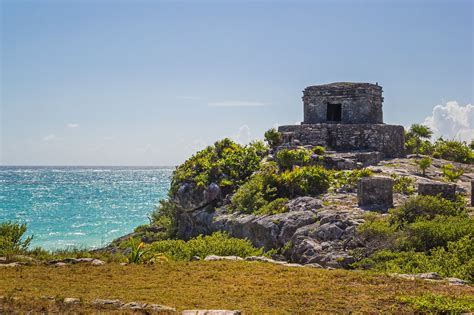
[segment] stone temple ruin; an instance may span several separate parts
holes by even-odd
[[[404,126],[390,125],[383,124],[382,99],[382,87],[377,84],[363,83],[353,83],[343,82],[312,86],[307,87],[303,92],[304,120],[300,125],[292,125],[280,126],[278,130],[283,135],[283,147],[310,146],[325,146],[328,150],[341,151],[379,151],[383,157],[404,157]]]

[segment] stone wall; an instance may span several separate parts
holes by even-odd
[[[356,150],[377,151],[382,153],[384,157],[405,157],[404,144],[404,129],[402,126],[379,124],[324,124],[309,124],[280,126],[278,130],[282,133],[283,139],[283,146],[294,147],[301,145],[323,146],[330,150],[343,151],[352,151]]]
[[[337,123],[359,124],[366,123],[379,124],[383,123],[383,119],[382,104],[383,100],[382,93],[382,87],[377,85],[366,83],[331,83],[331,84],[312,86],[306,88],[303,92],[304,114],[304,124],[327,123],[327,108],[328,104],[341,104],[342,110],[342,115],[341,120]]]
[[[434,196],[441,195],[443,198],[454,201],[456,197],[455,198],[456,188],[456,184],[445,183],[433,182],[429,182],[425,183],[419,183],[418,186],[418,194],[421,195],[427,195]]]

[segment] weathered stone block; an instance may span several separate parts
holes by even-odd
[[[430,183],[419,183],[418,186],[418,194],[421,195],[426,195],[435,196],[440,195],[444,198],[450,200],[455,200],[456,184],[428,182]]]
[[[367,177],[365,178],[361,178],[358,182],[358,188],[357,193],[358,199],[358,203],[360,207],[373,207],[388,208],[393,206],[393,188],[394,182],[392,178],[388,177]]]

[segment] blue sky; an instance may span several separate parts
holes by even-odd
[[[473,36],[473,1],[262,1],[258,2],[226,1],[203,2],[117,1],[18,1],[2,0],[1,4],[2,16],[1,43],[1,123],[0,164],[73,165],[171,165],[181,162],[194,151],[225,136],[244,142],[262,136],[263,132],[274,125],[293,124],[302,120],[303,110],[301,99],[303,88],[310,85],[341,81],[377,82],[384,87],[384,118],[386,123],[406,125],[427,120],[441,133],[454,125],[461,126],[464,140],[474,133],[473,80],[474,67]]]

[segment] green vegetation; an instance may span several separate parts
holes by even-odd
[[[265,140],[271,148],[274,148],[282,144],[283,139],[282,138],[282,134],[275,129],[276,128],[272,128],[270,129],[264,133],[264,138]]]
[[[407,151],[416,153],[417,155],[421,153],[426,154],[427,149],[429,143],[428,139],[431,139],[432,132],[429,127],[419,124],[413,124],[405,135],[406,139],[406,147]],[[420,148],[422,151],[420,152]]]
[[[295,166],[306,166],[310,164],[312,153],[310,150],[303,148],[299,148],[295,149],[285,149],[278,151],[275,157],[275,160],[280,168],[287,170],[291,169]]]
[[[342,189],[349,192],[354,191],[357,187],[357,183],[360,178],[372,176],[373,172],[369,169],[361,169],[349,171],[345,170],[341,171],[333,171],[331,174],[331,189],[334,190],[338,189]]]
[[[144,247],[145,246],[143,242],[138,243],[134,241],[134,239],[130,237],[129,239],[130,249],[130,253],[128,257],[128,262],[131,263],[139,263],[143,261],[143,257],[146,253],[147,255],[148,250],[145,250]]]
[[[474,153],[468,144],[465,142],[453,140],[445,140],[441,138],[437,139],[433,146],[433,157],[452,161],[457,162],[470,164],[474,163]]]
[[[399,176],[395,174],[390,175],[394,180],[394,184],[393,188],[394,192],[401,193],[401,194],[410,195],[414,193],[415,189],[415,181],[413,178],[406,176]]]
[[[432,164],[432,159],[429,157],[425,157],[421,159],[414,162],[418,165],[418,166],[422,172],[422,175],[425,176],[426,176],[426,171]]]
[[[451,164],[446,164],[442,166],[443,175],[446,180],[452,182],[454,182],[458,180],[460,176],[461,176],[464,174],[464,170],[460,169],[461,168],[456,168]]]
[[[235,193],[232,198],[232,210],[239,212],[248,213],[271,214],[285,212],[287,207],[284,204],[288,199],[304,195],[316,195],[326,191],[329,187],[330,179],[330,172],[319,166],[307,166],[295,168],[288,170],[280,171],[276,163],[270,162],[262,166],[261,170],[257,172],[244,184]]]
[[[418,124],[413,124],[408,131],[405,132],[405,149],[408,154],[414,154],[412,153],[430,155],[435,158],[439,158],[456,162],[470,164],[474,163],[474,140],[469,144],[463,141],[449,140],[445,140],[442,138],[437,139],[434,143],[430,143],[430,139],[432,135],[432,131],[428,127]]]
[[[164,240],[155,242],[146,247],[150,258],[154,254],[161,254],[171,260],[178,261],[189,261],[196,256],[202,259],[209,255],[228,256],[235,256],[244,257],[264,254],[263,249],[258,249],[252,246],[249,240],[232,238],[225,233],[217,232],[209,236],[199,236],[188,241],[178,240]]]
[[[20,224],[12,222],[4,222],[0,224],[0,256],[5,256],[9,261],[13,255],[22,254],[26,252],[34,236],[29,236],[23,239],[23,236],[27,230],[26,224]]]
[[[443,276],[458,277],[473,282],[474,278],[474,219],[468,215],[464,200],[460,198],[453,202],[440,197],[424,196],[410,197],[402,206],[390,211],[388,216],[384,217],[373,215],[367,216],[365,223],[360,226],[358,230],[360,237],[368,243],[370,248],[369,256],[354,264],[354,267],[388,272],[405,273],[436,272]]]
[[[187,160],[174,171],[170,191],[170,195],[176,193],[181,184],[186,183],[194,184],[197,187],[203,189],[213,182],[218,184],[222,188],[227,188],[231,191],[246,181],[259,167],[260,162],[267,153],[267,147],[260,142],[255,142],[246,146],[242,146],[226,138],[203,150],[197,153]]]
[[[453,297],[429,293],[418,296],[404,296],[399,298],[400,301],[410,304],[414,309],[416,311],[424,313],[443,314],[453,314],[468,313],[474,311],[474,296]]]

